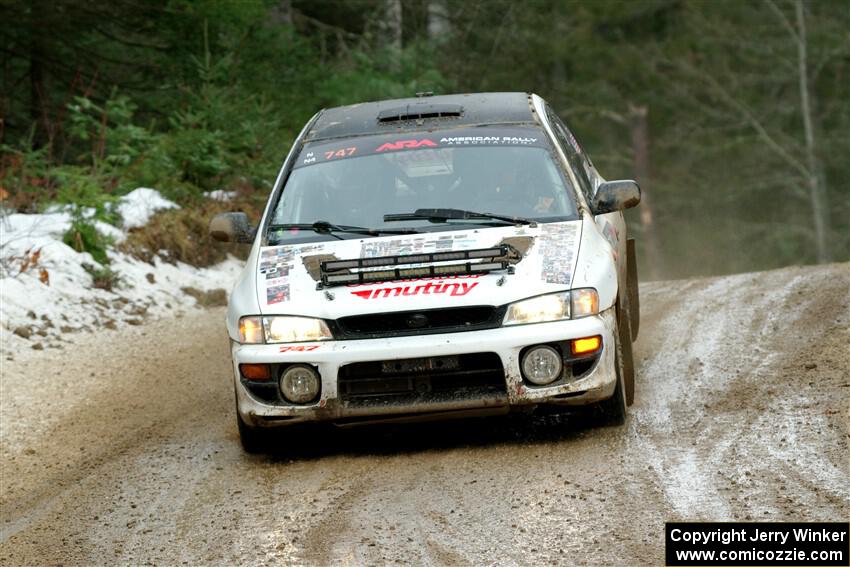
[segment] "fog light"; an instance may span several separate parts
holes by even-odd
[[[571,351],[573,355],[580,355],[592,353],[600,349],[602,342],[601,336],[592,336],[594,337],[589,337],[571,340]]]
[[[537,346],[528,350],[523,357],[521,366],[524,378],[536,385],[543,385],[548,384],[556,380],[561,374],[563,366],[560,354],[554,348],[547,346]]]
[[[312,401],[318,395],[320,387],[320,379],[316,370],[308,365],[291,365],[284,371],[280,379],[280,389],[284,397],[289,401],[293,403],[303,404]]]

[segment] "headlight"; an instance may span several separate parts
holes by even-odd
[[[570,315],[570,303],[569,292],[560,292],[562,293],[551,294],[535,297],[515,303],[509,306],[503,322],[504,325],[524,324],[569,319]]]
[[[262,317],[252,316],[241,318],[239,323],[240,339],[243,344],[280,343],[328,340],[333,338],[328,326],[323,320],[305,317],[291,316],[278,316]]]
[[[545,322],[584,317],[598,313],[599,303],[597,291],[591,288],[575,289],[570,292],[562,292],[538,296],[509,305],[502,325],[513,325]]]
[[[321,319],[287,316],[276,316],[272,317],[263,317],[266,343],[275,343],[298,342],[326,340],[333,338],[325,322]]]

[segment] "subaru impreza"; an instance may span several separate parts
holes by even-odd
[[[463,417],[584,406],[607,423],[622,423],[635,392],[631,345],[637,334],[639,317],[634,241],[628,238],[623,211],[638,204],[641,192],[633,180],[605,181],[569,129],[540,96],[523,93],[482,93],[387,100],[321,110],[304,126],[283,163],[260,222],[253,227],[244,213],[226,213],[213,218],[209,232],[217,240],[252,244],[246,265],[230,296],[226,322],[230,342],[238,427],[243,447],[250,452],[266,448],[270,429],[319,421],[342,425]]]

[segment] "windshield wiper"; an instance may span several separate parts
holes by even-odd
[[[287,230],[291,229],[310,230],[320,234],[327,234],[339,239],[343,238],[333,233],[338,232],[344,232],[362,234],[373,236],[388,234],[416,234],[419,232],[414,229],[384,229],[363,227],[344,225],[336,225],[322,220],[310,223],[272,224],[267,228],[270,230]]]
[[[445,222],[448,220],[489,219],[498,220],[514,224],[527,224],[533,227],[538,223],[534,220],[520,217],[496,214],[492,213],[471,211],[459,209],[445,208],[428,208],[424,209],[417,209],[412,213],[394,213],[384,215],[384,222],[415,220],[427,220],[433,222]]]

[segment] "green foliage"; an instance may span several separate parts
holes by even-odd
[[[24,212],[35,212],[42,203],[50,198],[51,193],[48,180],[49,162],[47,158],[48,148],[44,147],[36,149],[31,148],[31,140],[26,140],[18,147],[0,143],[0,185],[9,195],[9,199],[6,203],[15,209]]]
[[[385,49],[373,52],[354,51],[341,69],[329,74],[321,84],[316,94],[329,106],[334,106],[372,100],[408,97],[419,91],[429,91],[440,93],[449,91],[450,82],[435,68],[418,69],[421,60],[434,60],[434,50],[425,45],[415,45],[398,52],[392,49]]]
[[[64,165],[50,169],[50,182],[56,189],[54,202],[63,205],[72,206],[75,210],[88,209],[94,209],[94,218],[117,225],[120,219],[115,209],[116,199],[113,195],[104,192],[105,177],[92,172],[89,168],[80,166]]]
[[[103,266],[108,265],[110,261],[107,255],[107,249],[112,243],[112,239],[100,233],[92,221],[77,214],[73,220],[70,227],[63,236],[63,242],[79,252],[88,252],[94,260]]]
[[[202,188],[207,189],[214,187],[228,169],[222,133],[201,128],[177,128],[168,140],[168,155],[177,165],[181,179]]]

